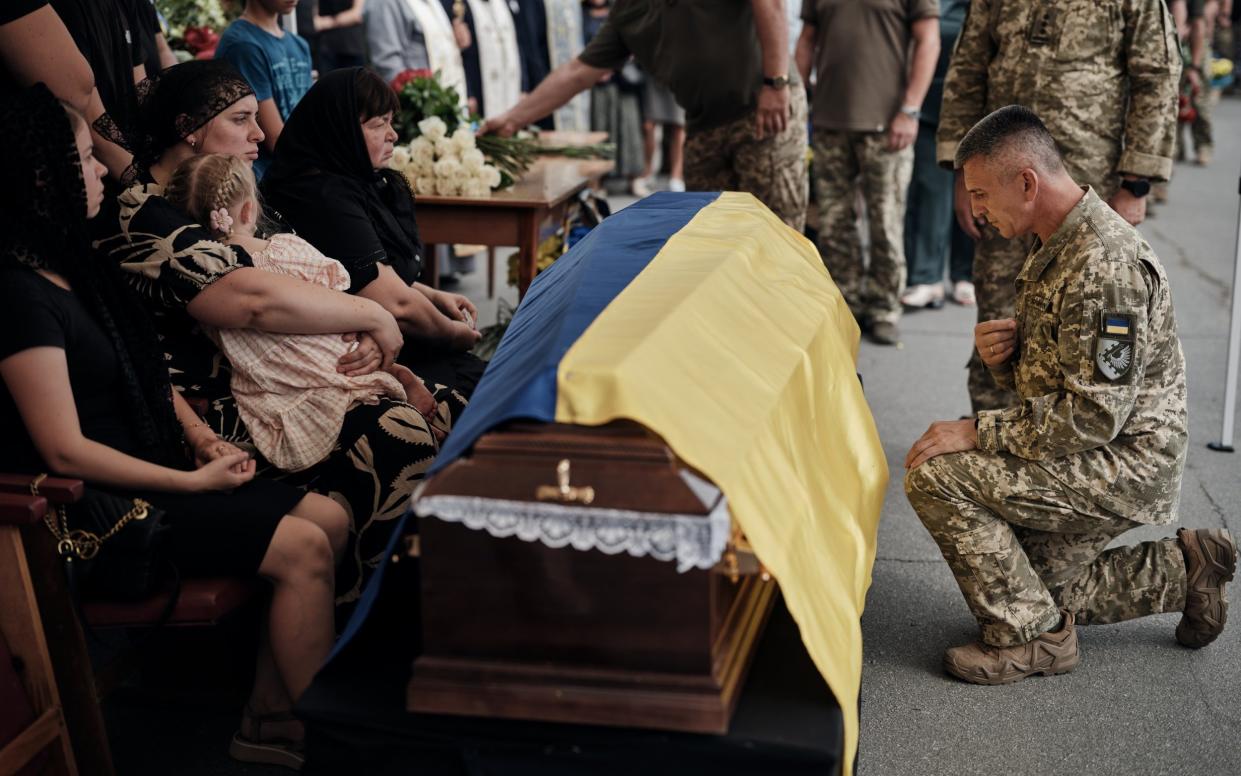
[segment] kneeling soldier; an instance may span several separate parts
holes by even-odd
[[[1087,187],[1084,191],[1067,174],[1052,138],[1039,118],[1026,108],[1008,105],[981,120],[960,143],[955,162],[963,171],[975,216],[984,217],[1007,238],[1034,233],[1039,238],[1018,277],[1017,319],[981,322],[975,329],[975,347],[999,384],[1018,392],[1019,403],[1006,409],[980,412],[976,419],[935,423],[908,452],[905,486],[910,503],[939,546],[981,628],[981,641],[948,650],[943,661],[947,672],[975,684],[1003,684],[1034,674],[1065,673],[1079,663],[1075,624],[1111,623],[1158,613],[1184,611],[1175,636],[1185,647],[1204,647],[1223,631],[1227,605],[1223,589],[1236,567],[1236,540],[1224,529],[1181,529],[1175,538],[1104,550],[1113,538],[1140,525],[1174,522],[1188,439],[1184,366],[1165,269],[1140,234]]]

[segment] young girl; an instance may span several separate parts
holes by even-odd
[[[337,367],[340,356],[359,345],[356,339],[330,335],[285,335],[249,329],[225,329],[210,332],[232,365],[231,389],[239,412],[258,450],[273,464],[284,471],[301,471],[325,459],[334,447],[348,410],[359,403],[373,404],[382,396],[411,403],[427,420],[440,439],[448,427],[447,408],[439,406],[424,385],[409,370],[398,365],[366,374],[345,374]],[[254,236],[262,213],[251,168],[238,157],[221,154],[191,156],[175,169],[165,189],[165,198],[200,223],[208,226],[219,241],[242,246],[250,255],[256,267],[342,291],[350,286],[350,276],[340,263],[325,256],[298,236],[282,232],[265,241]]]
[[[93,157],[89,130],[83,117],[61,105],[41,83],[0,106],[0,205],[6,217],[0,235],[0,433],[0,470],[37,474],[41,472],[86,480],[88,493],[100,490],[146,499],[168,515],[170,559],[183,575],[264,575],[274,586],[251,698],[230,750],[236,758],[300,766],[300,729],[289,710],[327,656],[333,639],[334,553],[339,557],[348,536],[347,515],[332,499],[255,477],[255,462],[211,432],[171,387],[164,355],[143,312],[91,255],[86,225],[103,203],[102,165]]]

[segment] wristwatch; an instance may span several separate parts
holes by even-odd
[[[1134,196],[1139,198],[1144,197],[1149,193],[1152,187],[1150,181],[1144,178],[1131,179],[1123,179],[1120,184],[1120,187],[1131,193]]]
[[[772,77],[766,76],[762,79],[763,85],[778,89],[786,88],[790,83],[790,79],[784,75]]]
[[[900,113],[908,116],[916,121],[920,119],[921,113],[920,108],[906,105],[900,108]]]

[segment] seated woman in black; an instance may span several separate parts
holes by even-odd
[[[350,292],[377,301],[396,317],[408,341],[397,359],[425,381],[439,400],[451,399],[443,395],[445,386],[468,400],[486,364],[467,352],[480,336],[471,323],[478,311],[464,296],[437,290],[417,282],[423,266],[422,248],[415,217],[413,194],[401,173],[387,169],[396,135],[390,123],[398,103],[394,91],[375,74],[363,68],[346,68],[326,74],[309,90],[287,120],[276,149],[275,161],[262,182],[265,200],[304,239],[345,266],[353,280]]]
[[[332,646],[334,557],[343,551],[348,529],[345,511],[330,499],[275,482],[255,479],[255,461],[211,433],[172,387],[163,354],[139,305],[92,260],[87,235],[87,220],[98,213],[103,197],[104,166],[94,159],[86,122],[39,84],[0,108],[0,177],[0,204],[6,216],[0,235],[0,416],[0,469],[33,473],[45,472],[86,480],[92,493],[104,490],[130,497],[140,496],[168,513],[171,559],[182,574],[264,576],[273,583],[269,617],[251,698],[231,750],[238,759],[299,764],[299,726],[288,711],[308,685]]]
[[[141,179],[111,203],[107,234],[97,244],[141,298],[168,353],[176,387],[186,396],[206,402],[205,421],[223,437],[243,447],[252,442],[230,391],[231,368],[226,358],[202,328],[251,329],[276,333],[357,335],[360,346],[341,360],[339,370],[349,375],[365,374],[390,364],[404,341],[394,318],[376,302],[256,267],[250,256],[239,246],[225,245],[169,202],[163,189],[180,163],[196,154],[219,153],[254,161],[263,135],[257,123],[258,103],[250,86],[230,64],[220,60],[194,60],[165,69],[146,94],[135,155]],[[404,513],[411,495],[439,449],[427,418],[413,405],[384,397],[373,404],[360,404],[347,412],[335,447],[327,459],[298,475],[298,482],[340,501],[350,513],[349,547],[336,575],[338,616],[347,616],[372,571],[385,561],[392,528]]]

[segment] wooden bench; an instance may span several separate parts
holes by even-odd
[[[52,773],[114,774],[99,703],[134,663],[123,658],[96,669],[91,665],[83,630],[65,582],[53,537],[42,522],[50,505],[70,504],[80,499],[85,489],[79,480],[48,477],[39,484],[39,497],[30,494],[31,475],[0,473],[0,621],[8,648],[26,664],[30,686],[27,690],[40,715],[35,724],[0,751],[0,774],[19,768],[18,756],[35,756],[50,744],[58,741]],[[215,625],[263,592],[259,579],[215,578],[187,578],[182,580],[177,603],[163,625],[167,627],[198,627]],[[158,625],[172,591],[164,591],[140,601],[88,600],[81,603],[81,614],[90,628],[143,628]],[[10,748],[17,746],[16,753],[10,761]]]

